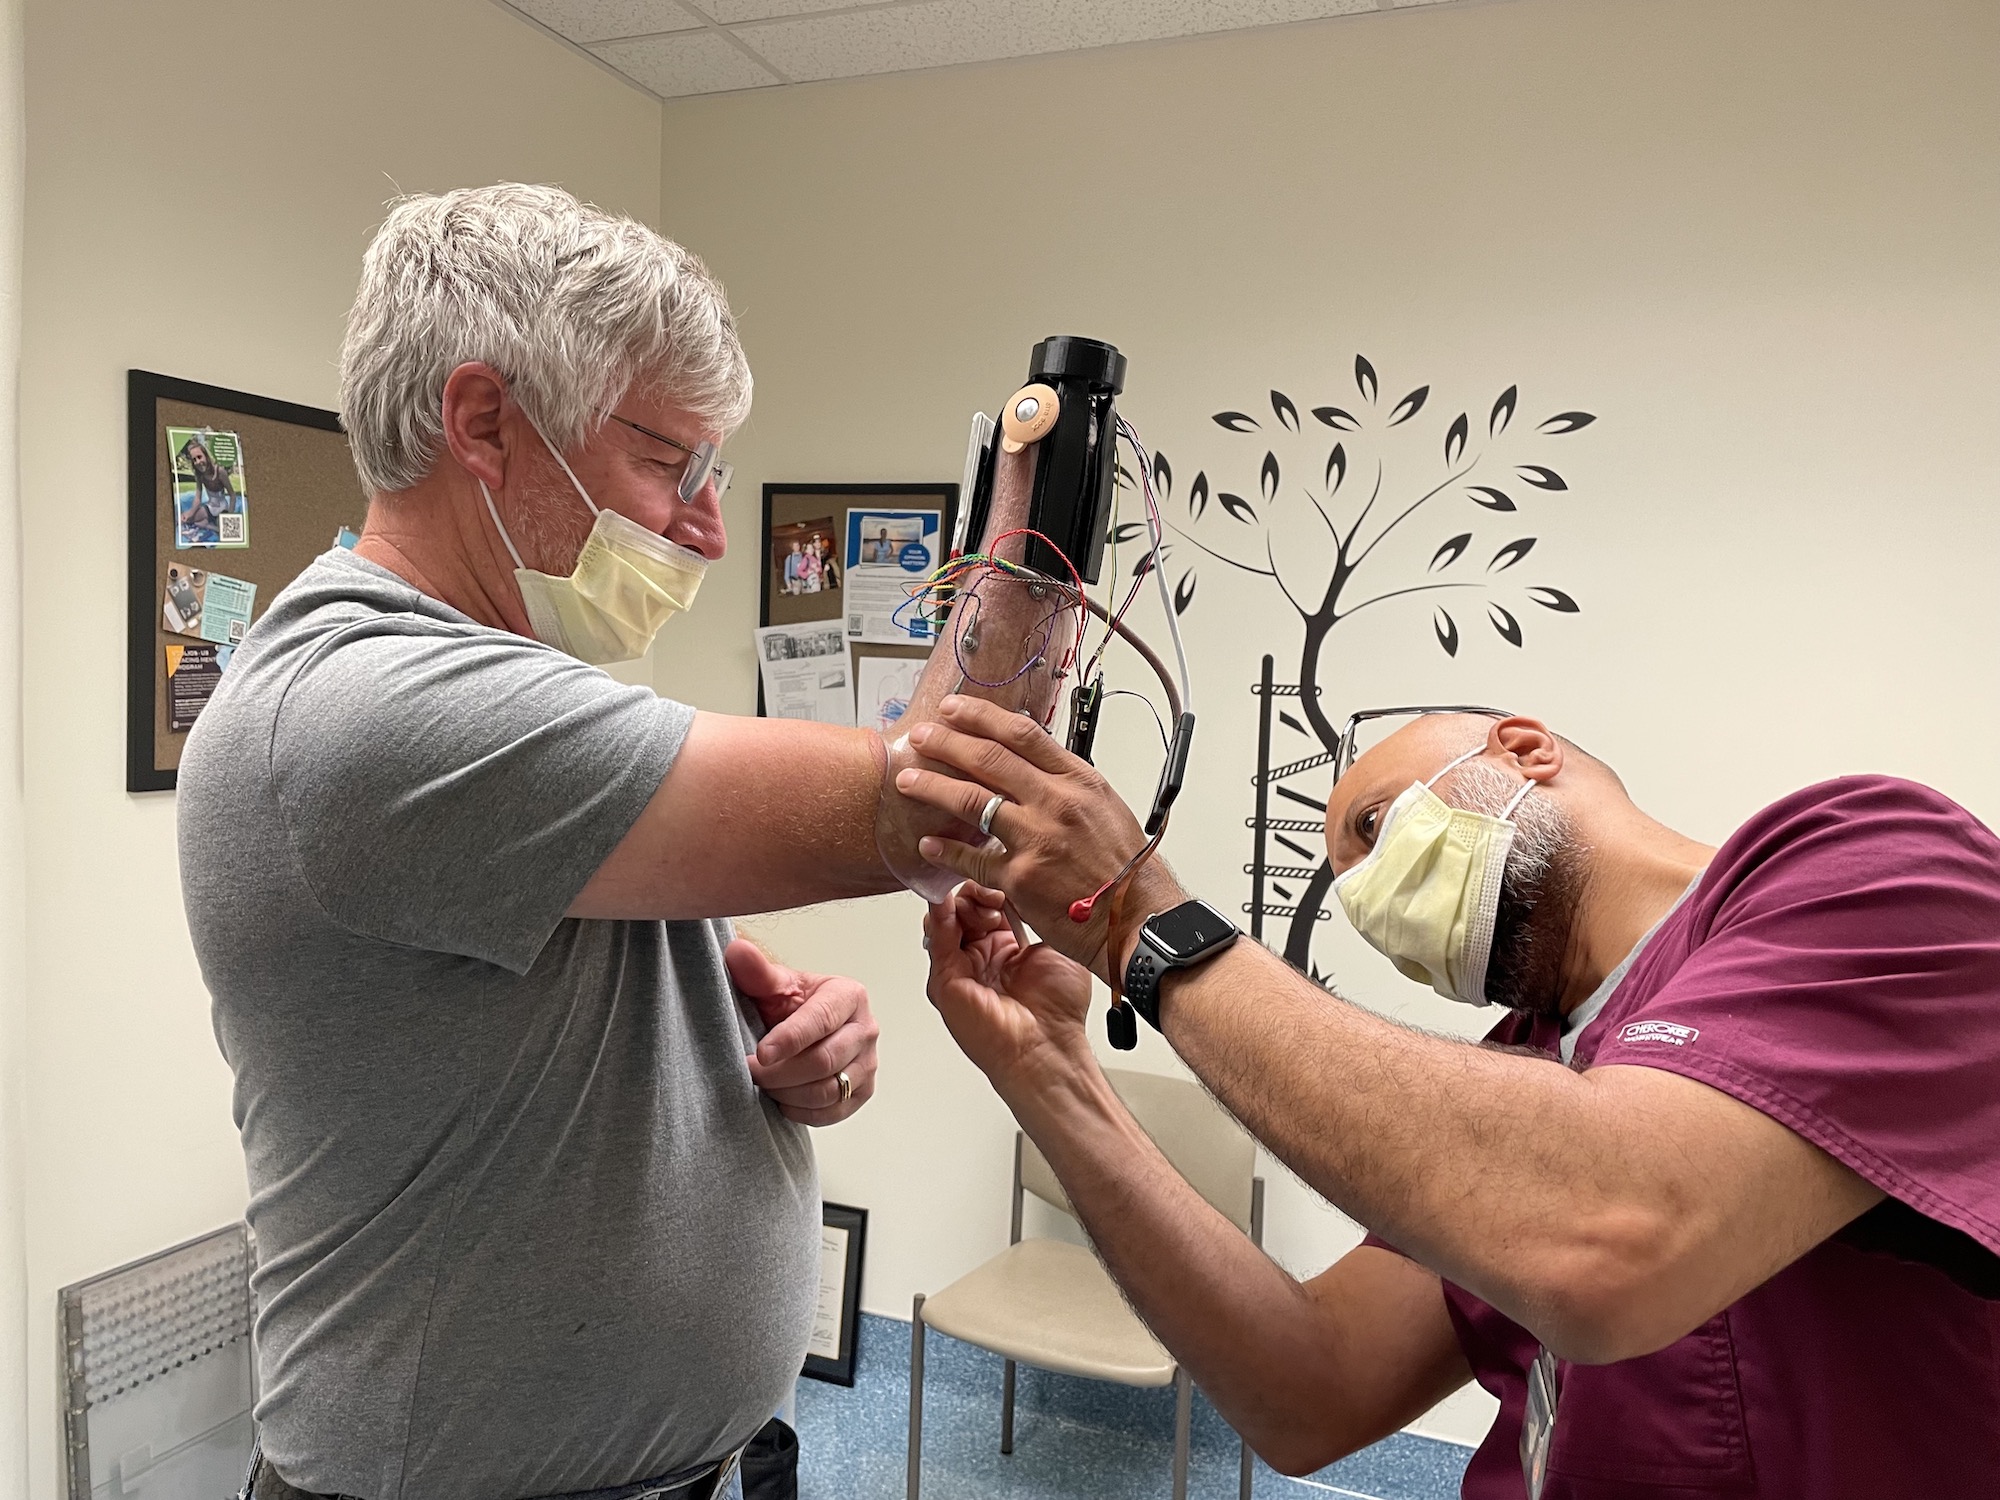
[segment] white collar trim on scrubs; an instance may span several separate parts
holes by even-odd
[[[1703,877],[1698,874],[1669,909],[1644,935],[1583,1003],[1567,1016],[1560,1044],[1560,1056],[1566,1064],[1572,1063],[1583,1031],[1594,1022],[1638,958],[1664,924],[1694,891]]]

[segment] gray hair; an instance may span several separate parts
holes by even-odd
[[[660,393],[725,432],[740,424],[750,407],[752,380],[722,287],[695,255],[636,221],[586,206],[559,188],[511,183],[397,200],[364,256],[360,285],[348,321],[341,359],[341,412],[363,486],[373,494],[409,490],[429,474],[443,445],[442,396],[449,373],[465,362],[486,362],[507,377],[513,394],[559,450],[573,448],[635,387]]]

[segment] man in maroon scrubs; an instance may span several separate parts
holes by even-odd
[[[1473,1378],[1500,1399],[1500,1415],[1465,1475],[1471,1500],[1720,1495],[1843,1500],[2000,1495],[2000,839],[1934,790],[1878,776],[1844,777],[1784,797],[1712,850],[1645,816],[1610,769],[1530,718],[1423,713],[1344,769],[1328,802],[1327,843],[1339,901],[1372,944],[1452,998],[1508,1007],[1483,1046],[1415,1032],[1332,997],[1253,942],[1228,943],[1156,861],[1131,880],[1120,921],[1071,922],[1066,908],[1114,873],[1143,836],[1101,778],[1018,717],[948,698],[943,723],[914,731],[924,756],[979,782],[904,771],[907,793],[963,814],[1005,796],[985,848],[929,841],[926,856],[976,881],[927,918],[934,1004],[1055,1167],[1105,1260],[1149,1323],[1236,1427],[1279,1469],[1301,1474],[1394,1431]],[[1274,1153],[1372,1234],[1324,1273],[1300,1284],[1265,1257],[1175,1175],[1106,1086],[1085,1034],[1090,973],[1119,972],[1184,1060]],[[1051,944],[1021,949],[998,909],[1003,890]]]

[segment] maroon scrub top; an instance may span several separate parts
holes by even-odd
[[[1799,791],[1758,814],[1731,837],[1578,1039],[1573,1066],[1642,1065],[1694,1078],[1777,1119],[1889,1194],[1888,1199],[1677,1343],[1651,1355],[1602,1367],[1560,1364],[1561,1396],[1544,1500],[1720,1495],[1786,1500],[1934,1500],[2000,1496],[2000,1095],[2000,840],[1968,812],[1931,789],[1882,777],[1849,777]],[[1447,1282],[1448,1311],[1480,1384],[1501,1400],[1500,1416],[1465,1473],[1466,1500],[1519,1500],[1525,1491],[1517,1447],[1536,1338],[1488,1305]],[[1558,1029],[1515,1013],[1488,1040],[1556,1051]]]

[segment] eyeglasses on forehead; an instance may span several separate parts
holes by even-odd
[[[1350,770],[1358,756],[1358,736],[1363,725],[1375,720],[1400,717],[1412,718],[1440,714],[1470,714],[1502,719],[1512,717],[1511,712],[1487,706],[1455,704],[1387,707],[1362,710],[1351,715],[1344,726],[1335,750],[1334,778],[1336,782]]]
[[[704,441],[692,447],[614,412],[606,414],[613,420],[651,439],[679,451],[687,456],[677,487],[679,498],[685,503],[693,503],[712,472],[714,477],[718,501],[726,492],[733,473],[732,466],[720,458],[717,445]]]

